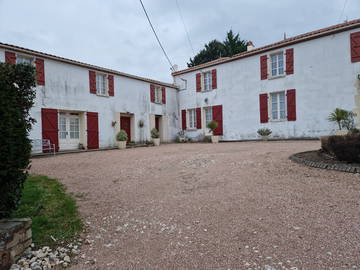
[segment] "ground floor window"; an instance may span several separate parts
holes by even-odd
[[[285,98],[285,92],[280,92],[276,93],[272,93],[270,94],[271,102],[271,119],[274,120],[282,120],[286,119]]]
[[[188,127],[190,129],[195,129],[196,127],[196,116],[195,109],[192,109],[188,110],[188,120],[189,118],[188,124],[189,122]]]
[[[211,107],[207,107],[209,108],[204,108],[205,116],[205,127],[207,127],[208,123],[212,121],[213,120],[212,109]]]

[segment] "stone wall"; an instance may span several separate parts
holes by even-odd
[[[6,219],[0,220],[0,270],[4,270],[9,268],[19,257],[23,252],[24,250],[30,246],[32,242],[31,219],[27,218],[22,219]]]

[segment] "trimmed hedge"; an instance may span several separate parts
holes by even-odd
[[[16,64],[0,63],[0,154],[0,218],[9,217],[11,213],[18,205],[21,194],[23,183],[28,175],[26,169],[28,168],[31,151],[31,143],[28,138],[28,134],[34,121],[30,116],[30,109],[33,105],[36,94],[34,87],[35,85],[35,70],[33,66],[26,64]]]
[[[355,133],[343,136],[335,136],[323,137],[321,140],[321,146],[324,151],[335,156],[340,161],[353,162],[357,163],[360,162],[360,135]]]

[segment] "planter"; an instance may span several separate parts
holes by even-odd
[[[118,148],[121,149],[126,149],[126,146],[127,142],[125,141],[118,141]]]
[[[218,143],[219,141],[219,136],[211,136],[211,142],[214,143]]]
[[[159,146],[160,144],[160,138],[153,138],[154,147],[155,146]]]
[[[335,135],[339,136],[343,136],[348,134],[350,132],[347,130],[337,130],[335,134]]]
[[[270,136],[261,136],[261,139],[264,141],[268,141],[269,137]]]

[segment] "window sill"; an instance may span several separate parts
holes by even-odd
[[[163,103],[159,102],[152,102],[152,103],[160,105],[163,105]]]
[[[201,93],[211,92],[212,91],[216,89],[211,89],[209,90],[202,90]]]
[[[188,128],[185,130],[190,131],[197,131],[197,128]]]
[[[97,94],[96,93],[97,96],[102,97],[109,97],[109,95]]]
[[[278,79],[278,78],[282,78],[286,77],[286,74],[282,74],[284,75],[270,76],[269,75],[269,80]]]
[[[288,120],[286,119],[269,119],[270,122],[285,122]]]

